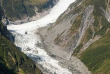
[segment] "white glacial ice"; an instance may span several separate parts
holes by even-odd
[[[37,44],[40,43],[41,43],[40,37],[36,34],[35,34],[38,28],[41,27],[47,26],[50,23],[54,23],[63,12],[69,7],[71,3],[75,2],[75,0],[59,0],[59,1],[52,9],[49,14],[42,18],[36,21],[33,21],[28,23],[16,25],[11,24],[7,26],[8,30],[13,34],[15,38],[14,42],[17,47],[20,47],[21,51],[23,52],[38,64],[44,68],[45,69],[54,74],[72,74],[67,68],[63,68],[59,65],[59,61],[56,60],[50,57],[44,49],[40,48],[39,48]]]

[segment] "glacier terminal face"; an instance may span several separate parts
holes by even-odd
[[[48,74],[50,73],[55,74],[73,74],[66,68],[64,68],[59,65],[59,61],[56,60],[50,57],[44,49],[39,47],[38,44],[42,43],[41,42],[39,35],[36,34],[37,29],[41,27],[47,26],[50,23],[54,23],[63,12],[65,12],[70,5],[72,3],[76,1],[74,0],[59,0],[59,1],[53,8],[50,12],[49,14],[42,18],[38,20],[31,22],[23,24],[16,25],[12,24],[8,25],[7,27],[9,31],[13,34],[15,38],[14,41],[15,45],[20,48],[22,52],[23,52],[33,60],[40,66],[42,66],[45,71],[47,71]],[[43,73],[45,74],[45,72]]]

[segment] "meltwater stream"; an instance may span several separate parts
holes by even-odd
[[[44,68],[44,69],[48,71],[48,73],[57,74],[72,74],[67,68],[63,68],[59,65],[59,61],[56,60],[52,58],[48,55],[46,51],[38,46],[41,42],[39,35],[36,34],[37,29],[40,27],[46,26],[50,23],[54,23],[62,13],[66,10],[67,10],[67,9],[71,3],[75,2],[75,0],[59,0],[59,1],[52,9],[49,14],[42,18],[36,21],[31,22],[23,24],[15,25],[12,24],[7,26],[8,30],[14,35],[15,39],[14,43],[15,43],[16,46],[20,48],[22,52],[23,52],[38,64]]]

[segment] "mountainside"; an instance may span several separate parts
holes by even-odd
[[[57,22],[52,25],[39,29],[39,32],[42,38],[42,40],[45,46],[48,53],[49,51],[50,55],[53,55],[54,53],[54,56],[60,57],[67,60],[68,59],[69,61],[71,57],[76,57],[80,59],[88,68],[93,74],[109,74],[110,72],[108,71],[109,67],[109,63],[110,58],[109,53],[110,48],[109,47],[110,42],[109,44],[110,24],[110,0],[77,0],[75,3],[71,4],[71,5],[66,12],[61,15],[57,21]]]
[[[22,21],[20,22],[25,22],[30,21],[31,18],[35,16],[37,16],[37,18],[40,17],[40,14],[44,12],[44,10],[48,10],[48,9],[53,7],[57,1],[58,0],[1,0],[0,3],[0,4],[3,9],[5,13],[5,14],[4,18],[10,20],[8,21],[13,21],[14,22],[18,20]],[[33,20],[36,19],[36,18],[33,18]],[[44,15],[43,13],[42,15]],[[19,24],[19,21],[18,22]]]
[[[49,25],[49,23],[51,23],[55,22],[62,13],[67,10],[71,3],[75,2],[75,0],[59,0],[57,4],[53,7],[49,13],[50,14],[48,14],[44,17],[38,20],[27,23],[16,25],[12,24],[14,25],[7,25],[8,30],[13,34],[14,38],[14,44],[19,47],[21,48],[19,49],[23,52],[39,65],[39,67],[44,74],[66,74],[79,73],[77,69],[76,71],[73,66],[73,69],[69,68],[69,69],[67,68],[70,66],[64,67],[67,65],[62,66],[61,64],[60,66],[60,61],[56,59],[55,59],[51,56],[49,56],[48,52],[45,51],[45,47],[42,46],[41,38],[39,36],[36,32],[37,32],[38,28]],[[85,73],[87,72],[83,70],[84,74]],[[71,69],[71,71],[69,70],[70,69]],[[71,63],[70,64],[71,66]]]
[[[36,66],[33,61],[20,51],[13,45],[14,44],[9,41],[4,37],[0,35],[0,73],[5,74],[17,74],[15,73],[22,74],[20,73],[25,74],[41,74],[41,72]]]
[[[12,42],[7,39],[10,39],[11,37],[10,38],[11,34],[7,29],[7,27],[2,24],[1,19],[3,15],[4,15],[1,6],[0,8],[0,74],[17,74],[15,73],[20,74],[41,74],[41,72],[31,59],[29,58],[23,53],[19,50],[18,49]]]
[[[88,67],[90,71],[92,71],[93,74],[110,74],[110,70],[109,72],[110,66],[110,30],[109,32],[97,41],[92,44],[83,52],[78,56],[81,60],[83,63],[84,61],[84,64]]]
[[[110,0],[69,0],[17,0],[1,0],[0,3],[0,73],[12,74],[16,73],[21,74],[41,74],[41,72],[42,71],[45,74],[110,74],[110,70],[109,72],[110,66]],[[17,21],[19,25],[3,25],[3,23],[8,24],[8,19],[12,23]],[[54,8],[53,6],[57,3],[55,2],[59,1],[57,5]],[[53,8],[48,15],[48,13],[51,8],[52,6]],[[30,22],[28,21],[32,21],[32,17],[36,21]],[[46,16],[40,19],[37,17]],[[25,22],[29,22],[29,23],[25,23],[23,22],[26,18]],[[15,43],[10,42],[9,40],[13,41]],[[40,67],[38,68],[35,64],[36,64]],[[68,8],[66,11],[64,9]],[[39,68],[41,69],[41,71],[40,72]],[[25,24],[19,24],[23,23]],[[7,29],[8,26],[8,31]]]

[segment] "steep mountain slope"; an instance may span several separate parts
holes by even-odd
[[[70,56],[68,56],[69,58],[73,52],[75,56],[76,55],[85,49],[81,49],[84,45],[87,46],[88,46],[93,42],[100,38],[101,37],[105,34],[106,34],[109,29],[110,25],[109,24],[109,19],[105,17],[109,11],[109,6],[106,4],[109,4],[107,0],[97,0],[97,2],[93,1],[95,0],[90,0],[86,1],[77,0],[77,2],[72,5],[70,7],[64,14],[62,14],[55,24],[52,26],[50,26],[45,28],[47,29],[43,28],[45,30],[41,31],[41,35],[42,34],[44,39],[44,43],[46,43],[50,48],[50,50],[54,51],[54,49],[56,50],[55,51],[59,50],[63,52],[64,50],[65,54],[63,53],[59,54],[57,51],[56,54],[58,53],[58,55],[67,57],[67,55],[70,54]],[[66,56],[65,56],[66,52],[67,54]],[[53,47],[54,47],[56,48],[52,48]],[[74,50],[74,52],[72,51]],[[79,1],[79,4],[78,2]]]
[[[40,29],[39,31],[41,36],[43,40],[42,40],[50,55],[52,55],[60,57],[67,60],[67,59],[70,60],[70,58],[75,56],[80,57],[81,61],[86,65],[93,74],[101,74],[99,73],[106,74],[110,72],[106,70],[110,69],[109,68],[109,55],[110,53],[108,52],[109,50],[109,41],[108,43],[109,38],[110,24],[110,0],[78,0],[70,6],[67,11],[60,16],[56,23],[54,23],[51,27],[51,25]],[[105,38],[105,42],[103,43],[103,42]],[[98,41],[98,42],[95,41],[99,40]],[[94,43],[95,42],[97,43]],[[100,43],[101,41],[101,44]],[[106,43],[107,41],[107,44]],[[102,45],[103,44],[103,47]]]
[[[36,62],[42,66],[46,73],[57,73],[61,71],[62,70],[61,74],[62,73],[66,73],[87,74],[93,73],[94,74],[109,74],[110,54],[109,49],[110,51],[110,0],[76,0],[76,2],[72,4],[71,5],[59,18],[56,23],[48,23],[54,21],[54,17],[50,15],[45,18],[41,19],[40,21],[36,21],[20,25],[12,25],[8,26],[10,30],[10,32],[14,31],[12,35],[15,35],[15,44],[20,47],[23,52],[24,52],[31,58]],[[1,63],[4,68],[9,72],[25,72],[26,74],[30,72],[35,74],[37,69],[38,71],[36,72],[40,72],[39,71],[37,67],[35,71],[35,66],[29,58],[28,58],[15,47],[15,46],[2,36],[0,34],[1,52],[5,52],[1,54]],[[1,5],[5,12],[7,17],[11,20],[15,21],[17,19],[22,19],[26,16],[27,17],[31,17],[35,15],[34,7],[38,7],[38,12],[42,11],[42,8],[48,7],[48,2],[51,0],[44,0],[43,2],[39,0],[15,0],[17,1],[9,0],[1,0]],[[36,35],[36,33],[32,33],[32,29],[35,31],[34,29],[46,25],[47,22],[49,26],[39,29],[38,35],[39,34],[40,35],[42,39],[42,44],[40,41],[39,36]],[[1,29],[0,30],[5,37],[9,34],[7,31],[6,27],[2,25],[0,25]],[[48,53],[48,54],[43,50],[44,48]],[[12,14],[9,9],[9,8],[11,8]],[[5,5],[7,5],[9,1],[9,6]],[[5,11],[5,9],[9,11],[9,12]],[[52,59],[49,62],[48,59]],[[51,17],[53,18],[51,20],[50,17]],[[49,17],[50,20],[48,20]],[[50,56],[47,55],[49,54]],[[11,70],[8,69],[13,69]],[[89,69],[90,71],[87,70]]]
[[[80,58],[83,63],[84,61],[85,66],[86,64],[87,66],[88,67],[90,71],[92,71],[93,74],[110,74],[110,70],[109,72],[110,66],[110,30],[109,32],[97,41],[88,47],[84,52],[79,55],[79,59]]]
[[[16,25],[9,25],[7,26],[9,31],[12,33],[13,33],[14,37],[15,37],[14,42],[16,46],[20,47],[21,51],[22,51],[27,55],[33,60],[36,62],[34,63],[38,63],[40,68],[44,74],[66,74],[79,73],[79,71],[74,69],[74,66],[72,70],[71,68],[71,72],[68,68],[68,65],[66,68],[66,64],[62,66],[60,64],[59,60],[55,59],[54,59],[50,56],[48,54],[44,49],[45,49],[42,45],[41,40],[38,34],[36,33],[38,28],[41,27],[46,26],[50,23],[51,23],[55,22],[60,15],[68,8],[70,4],[74,2],[76,0],[59,0],[59,1],[52,9],[49,14],[44,17],[44,18],[34,21],[27,23]],[[84,74],[85,73],[87,72],[83,70]]]
[[[11,36],[6,27],[6,26],[3,25],[1,21],[2,15],[3,17],[3,12],[1,6],[0,8],[0,74],[17,74],[15,73],[22,74],[41,74],[41,72],[36,66],[33,61],[29,58],[23,53],[19,50],[17,48],[13,43],[6,39],[6,38],[10,39],[9,35],[10,36]]]
[[[7,74],[19,73],[19,74],[23,73],[21,74],[41,74],[40,70],[38,69],[32,60],[31,60],[24,54],[16,48],[13,44],[14,43],[12,43],[2,36],[0,34],[0,73]]]
[[[52,7],[53,7],[57,0],[1,0],[0,3],[0,4],[2,7],[5,13],[5,18],[9,18],[7,19],[11,21],[21,20],[24,21],[22,20],[26,21],[25,20],[29,21],[30,17],[31,19],[32,17],[37,15],[38,17],[39,15],[42,11],[42,10],[51,8]]]

